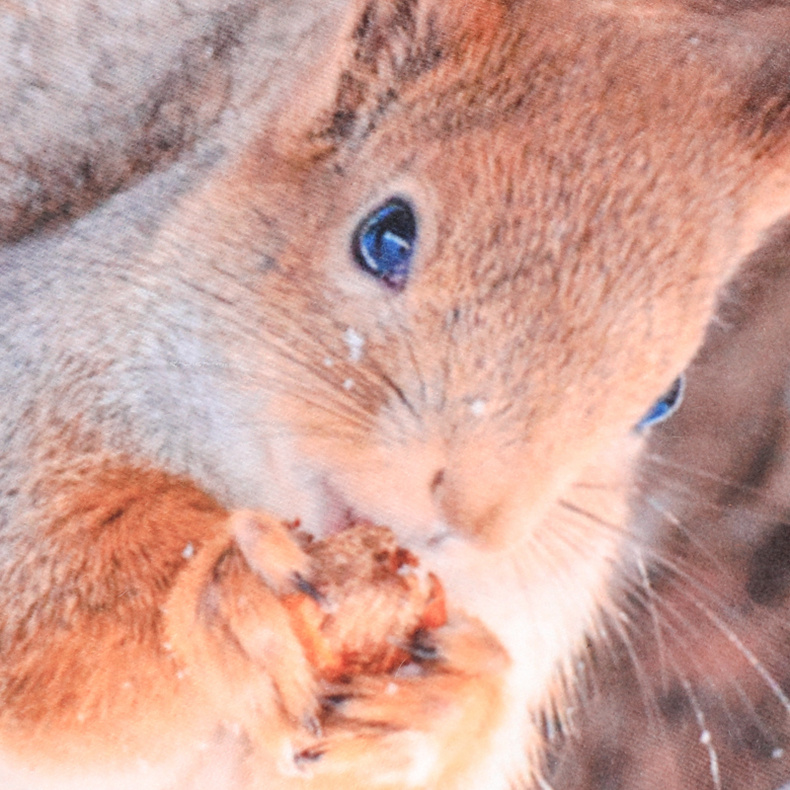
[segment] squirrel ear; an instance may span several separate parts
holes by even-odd
[[[452,59],[459,69],[472,49],[484,50],[491,34],[500,28],[506,9],[501,0],[477,0],[473,3],[444,0],[353,0],[347,9],[344,22],[339,25],[328,53],[310,76],[310,92],[298,106],[291,108],[285,123],[291,129],[303,129],[312,140],[331,146],[351,143],[362,138],[373,129],[395,101],[400,100],[413,84]]]
[[[367,0],[356,12],[344,43],[347,55],[340,64],[332,105],[324,120],[323,134],[332,141],[339,142],[364,135],[407,85],[437,66],[445,54],[446,38],[443,34],[436,4],[417,0]]]
[[[286,106],[282,127],[292,130],[299,129],[315,143],[332,147],[361,138],[372,129],[407,85],[438,65],[443,58],[446,36],[442,34],[441,4],[433,0],[353,0],[344,11],[345,19],[337,25],[325,54],[302,83],[299,106]]]
[[[746,242],[757,248],[773,226],[790,215],[790,9],[785,2],[760,9],[734,15],[721,37],[721,46],[728,56],[726,62],[733,70],[735,121],[738,135],[746,144],[751,164],[751,172],[745,180],[749,182],[743,220]]]

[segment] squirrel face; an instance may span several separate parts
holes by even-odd
[[[603,25],[604,54],[569,23],[560,36],[555,19],[538,10],[515,40],[480,23],[477,44],[435,33],[435,63],[425,53],[428,43],[413,43],[422,69],[402,67],[405,77],[359,76],[366,64],[345,64],[338,83],[357,81],[355,105],[344,87],[300,124],[292,118],[262,135],[209,198],[212,218],[249,243],[258,259],[263,238],[270,265],[247,299],[258,333],[249,353],[264,377],[259,386],[270,394],[260,424],[277,427],[265,438],[294,487],[313,492],[300,511],[314,530],[331,530],[340,510],[388,524],[419,546],[458,537],[485,548],[507,545],[532,530],[563,490],[618,437],[625,436],[686,366],[701,340],[720,288],[742,250],[752,244],[754,181],[760,168],[722,79],[707,60],[712,52],[674,31],[647,34],[644,56],[616,18]],[[462,45],[466,66],[459,72],[456,59]],[[713,140],[705,132],[715,122],[719,132]],[[696,56],[699,66],[677,67]]]

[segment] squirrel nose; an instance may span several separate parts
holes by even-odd
[[[505,537],[501,522],[504,509],[504,498],[501,486],[493,484],[480,478],[475,479],[474,470],[467,473],[445,467],[437,470],[431,478],[430,491],[434,506],[444,522],[457,536],[471,540],[486,548],[495,548],[501,546]]]

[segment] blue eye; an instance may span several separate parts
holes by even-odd
[[[417,236],[417,225],[413,210],[407,202],[399,198],[390,198],[362,221],[354,233],[352,244],[352,251],[357,264],[392,288],[399,290],[403,288],[408,278]]]
[[[658,400],[653,405],[649,410],[636,425],[636,430],[643,430],[667,419],[677,410],[681,403],[683,398],[685,382],[683,376],[679,376],[674,382],[670,389]]]

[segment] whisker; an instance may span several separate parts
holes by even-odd
[[[658,598],[655,604],[665,612],[662,621],[663,627],[668,629],[683,651],[685,658],[696,670],[700,678],[706,679],[706,683],[715,697],[719,698],[722,709],[730,721],[730,731],[742,731],[738,716],[733,715],[729,705],[723,700],[715,683],[709,679],[710,667],[701,665],[696,656],[695,644],[683,636],[677,626],[673,625],[669,618],[677,619],[678,625],[693,636],[697,630],[696,624],[688,619],[679,609],[666,599]],[[728,684],[733,688],[753,723],[764,736],[767,742],[775,740],[764,726],[762,716],[758,713],[740,682],[732,677]],[[768,682],[769,688],[777,699],[782,702],[781,697],[776,695],[776,686],[771,675],[762,663],[758,661],[761,670],[758,675],[764,682]],[[678,588],[692,604],[696,605],[697,601],[681,586]],[[749,660],[749,651],[734,646],[740,656]],[[717,625],[717,631],[727,637],[727,632]],[[636,580],[632,579],[637,589],[644,589]],[[677,663],[673,661],[672,665],[678,673]],[[749,662],[753,668],[755,663]]]
[[[694,692],[693,687],[687,675],[681,671],[677,661],[670,659],[669,665],[683,687],[690,704],[700,731],[700,743],[707,749],[710,775],[716,790],[721,790],[721,778],[718,753],[715,747],[711,730],[708,726],[703,707]],[[708,678],[708,667],[703,667],[695,657],[694,645],[681,635],[677,627],[667,619],[667,615],[674,616],[684,628],[693,634],[695,626],[667,601],[658,600],[657,604],[666,611],[662,621],[663,628],[667,628],[683,651],[685,660],[693,666],[701,678]],[[738,681],[732,681],[733,686],[742,702],[759,728],[763,729],[761,719]],[[727,701],[719,701],[732,726],[738,729],[737,718],[733,716]],[[634,584],[649,596],[655,595],[650,589],[645,588],[634,580]],[[716,696],[717,687],[708,680],[707,683]]]
[[[422,423],[422,419],[418,410],[413,406],[402,388],[387,374],[380,370],[379,375],[382,381],[395,393],[398,398],[404,405],[415,419],[420,423]]]
[[[764,518],[767,509],[776,508],[782,508],[782,503],[758,490],[742,487],[742,490],[751,492],[755,500],[753,504],[739,503],[739,512],[743,515],[758,518]],[[694,502],[699,498],[699,489],[693,485],[677,478],[672,478],[665,475],[663,479],[663,487],[671,493],[684,495],[688,500]],[[727,512],[725,507],[715,502],[710,502],[708,507],[720,512]],[[638,490],[643,486],[643,480],[636,483]],[[728,488],[733,488],[735,484],[730,484]]]
[[[655,724],[658,719],[658,711],[655,700],[655,696],[652,692],[649,674],[647,673],[635,647],[632,639],[626,627],[632,623],[623,609],[612,613],[607,613],[615,628],[616,633],[627,653],[631,664],[636,674],[636,679],[642,701],[643,708],[652,727],[655,728]]]
[[[424,407],[427,400],[427,383],[420,367],[415,349],[413,333],[408,330],[401,321],[397,321],[400,331],[400,337],[405,338],[405,347],[418,382],[420,390],[420,398]]]
[[[704,667],[696,660],[693,642],[683,637],[679,630],[679,626],[692,635],[697,632],[697,625],[684,615],[680,609],[665,598],[657,596],[652,588],[645,588],[641,582],[631,577],[630,581],[634,584],[635,592],[644,591],[645,595],[651,598],[651,602],[657,615],[663,612],[663,618],[659,621],[659,625],[667,628],[675,639],[679,641],[692,665],[698,670],[701,677],[706,677],[710,674],[708,667]],[[694,602],[693,598],[684,588],[679,587],[680,592],[684,594],[686,600]],[[733,686],[742,694],[743,690],[740,684],[736,681],[732,681]],[[671,616],[678,622],[677,626],[670,621]]]
[[[699,610],[735,648],[747,661],[752,668],[769,688],[790,717],[790,700],[765,666],[757,657],[751,649],[747,647],[737,633],[708,606],[695,597],[688,596],[689,602]]]
[[[729,489],[758,496],[762,501],[780,506],[782,503],[772,497],[766,495],[756,486],[743,483],[735,479],[675,461],[671,461],[655,452],[645,452],[643,459],[667,469],[683,473],[685,475],[691,475],[699,479],[721,484]],[[680,482],[675,478],[670,478],[676,482]],[[693,491],[691,487],[687,486],[688,490]]]
[[[718,568],[720,572],[725,573],[728,571],[717,556],[695,535],[693,531],[687,528],[678,517],[651,497],[645,497],[642,500],[676,529],[696,548]]]
[[[638,551],[646,551],[649,557],[661,567],[680,577],[694,587],[701,595],[711,598],[713,603],[723,606],[727,603],[715,596],[711,590],[706,587],[690,573],[684,570],[678,562],[674,562],[650,547],[640,544]],[[625,549],[633,537],[627,528],[597,516],[590,511],[565,500],[560,500],[559,504],[564,508],[575,514],[585,518],[599,527],[609,531],[622,540]],[[620,572],[624,570],[622,562],[617,564]]]
[[[706,618],[748,664],[790,717],[790,700],[769,670],[738,634],[713,608],[711,603],[725,605],[714,593],[676,563],[648,548],[647,552],[653,562],[670,572],[669,580],[684,596],[688,603]],[[634,577],[630,579],[636,590],[642,590],[659,646],[661,666],[671,665],[678,673],[678,669],[660,635],[663,627],[672,630],[688,659],[696,666],[692,648],[665,616],[672,614],[692,634],[696,627],[675,607],[656,592],[650,583],[643,550],[636,550]],[[701,737],[708,752],[711,775],[717,790],[721,785],[717,752],[710,738],[702,708],[695,696],[693,703],[696,717],[702,733]],[[616,629],[635,669],[644,700],[644,669],[633,662],[634,648],[630,638],[624,639],[623,629],[616,614],[609,613],[610,622],[617,625]],[[589,513],[583,508],[564,502],[568,510],[576,515],[587,517],[600,528],[615,530],[618,535],[627,534],[623,529]],[[748,703],[748,696],[739,682],[732,680],[732,685],[740,698]],[[762,720],[749,702],[747,706],[757,724]],[[568,546],[581,551],[579,541],[564,540]],[[626,565],[619,570],[626,582],[629,578]],[[729,707],[725,704],[724,709],[730,718]],[[687,677],[684,684],[691,688]],[[704,668],[699,667],[704,678]]]
[[[687,678],[681,676],[681,682],[683,685],[695,715],[700,731],[700,743],[707,749],[709,762],[710,775],[714,785],[715,790],[721,790],[722,787],[721,782],[718,755],[714,745],[712,736],[710,730],[708,729],[704,713],[694,693],[691,685]]]
[[[581,481],[577,481],[573,483],[574,489],[593,491],[598,491],[613,490],[613,485],[602,483],[592,483]]]
[[[665,673],[666,661],[666,647],[662,635],[659,620],[659,614],[656,599],[656,594],[651,584],[645,563],[641,552],[637,552],[637,565],[641,578],[642,586],[647,596],[651,621],[656,641],[658,652],[662,686],[666,687],[667,683],[667,678]]]
[[[686,596],[686,600],[700,612],[728,641],[747,662],[769,688],[790,717],[790,700],[766,667],[730,626],[709,606],[699,598],[692,595],[682,587],[677,587]],[[654,559],[682,578],[697,589],[709,594],[708,590],[701,586],[693,577],[679,569],[672,563],[657,555]],[[663,600],[663,605],[667,607],[667,602]]]
[[[535,771],[533,778],[537,783],[539,790],[555,790],[553,786],[548,781],[542,773]]]
[[[614,612],[602,607],[598,615],[599,626],[605,629],[605,625],[601,618],[608,620],[615,631],[627,653],[631,664],[635,671],[643,702],[645,712],[649,720],[654,723],[657,719],[657,711],[654,701],[649,678],[626,627],[630,623],[627,613],[620,608]],[[578,553],[583,556],[585,552],[584,538],[589,536],[583,529],[579,535],[569,536],[566,529],[557,529],[552,534],[552,539],[562,541],[567,549]],[[577,515],[581,514],[581,509],[572,508],[571,512]],[[605,646],[610,649],[611,640],[604,640]],[[617,660],[617,653],[611,653],[611,657]]]

